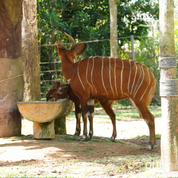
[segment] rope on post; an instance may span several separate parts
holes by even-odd
[[[160,82],[160,96],[178,96],[178,79],[161,79]],[[177,67],[177,60],[176,62],[177,58],[175,56],[171,56],[169,57],[160,57],[158,58],[159,64],[159,69],[165,69]]]
[[[178,89],[177,84],[178,86],[178,80],[176,79],[171,79],[167,80],[161,80],[160,83],[160,96],[178,96]]]
[[[160,57],[158,58],[159,64],[159,68],[164,68],[177,67],[176,57]]]

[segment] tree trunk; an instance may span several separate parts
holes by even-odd
[[[22,9],[22,0],[0,0],[0,70],[0,127],[0,137],[5,137],[10,136],[21,135],[21,116],[18,110],[17,106],[17,102],[22,100],[23,96],[23,67],[22,63],[21,42],[22,42],[21,37],[21,31]]]
[[[159,62],[161,71],[160,86],[161,103],[162,111],[162,122],[161,147],[161,151],[163,170],[167,171],[166,172],[178,170],[178,118],[176,113],[177,111],[177,91],[176,68],[176,58],[174,38],[174,0],[160,0],[160,38],[160,57]]]
[[[22,27],[23,25],[22,32],[22,54],[23,58],[24,78],[24,101],[29,101],[34,100],[32,101],[40,100],[40,66],[39,61],[40,63],[40,58],[38,50],[38,38],[37,17],[37,4],[36,0],[24,0],[23,3],[23,16]]]
[[[117,0],[109,0],[110,17],[110,56],[117,57],[118,57],[118,42],[117,37],[118,39],[117,32]]]

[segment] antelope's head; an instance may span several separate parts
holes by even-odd
[[[56,49],[58,51],[58,55],[61,57],[67,58],[71,61],[73,61],[71,62],[75,61],[75,57],[79,56],[83,53],[84,53],[87,48],[87,43],[80,43],[76,45],[75,46],[75,42],[73,38],[73,36],[72,38],[69,34],[65,33],[64,33],[70,40],[72,43],[71,49],[69,50],[68,50],[63,46],[59,43],[62,41],[59,41],[55,43]]]
[[[60,99],[68,98],[69,96],[68,90],[69,86],[69,84],[65,84],[61,85],[59,81],[57,82],[55,82],[52,86],[51,88],[46,95],[46,101],[56,101]]]

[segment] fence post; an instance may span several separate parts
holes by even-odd
[[[134,35],[131,35],[131,44],[132,56],[132,60],[135,60],[134,45]]]

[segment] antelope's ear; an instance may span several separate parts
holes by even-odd
[[[68,85],[63,85],[65,86],[60,86],[58,90],[58,93],[62,95],[63,94],[67,91],[68,87]]]
[[[58,89],[59,88],[61,83],[59,82],[61,81],[58,81],[54,83],[53,84],[51,89]]]
[[[71,51],[73,51],[75,56],[79,56],[86,51],[87,47],[88,47],[87,43],[80,43],[78,44],[77,44],[73,50]]]

